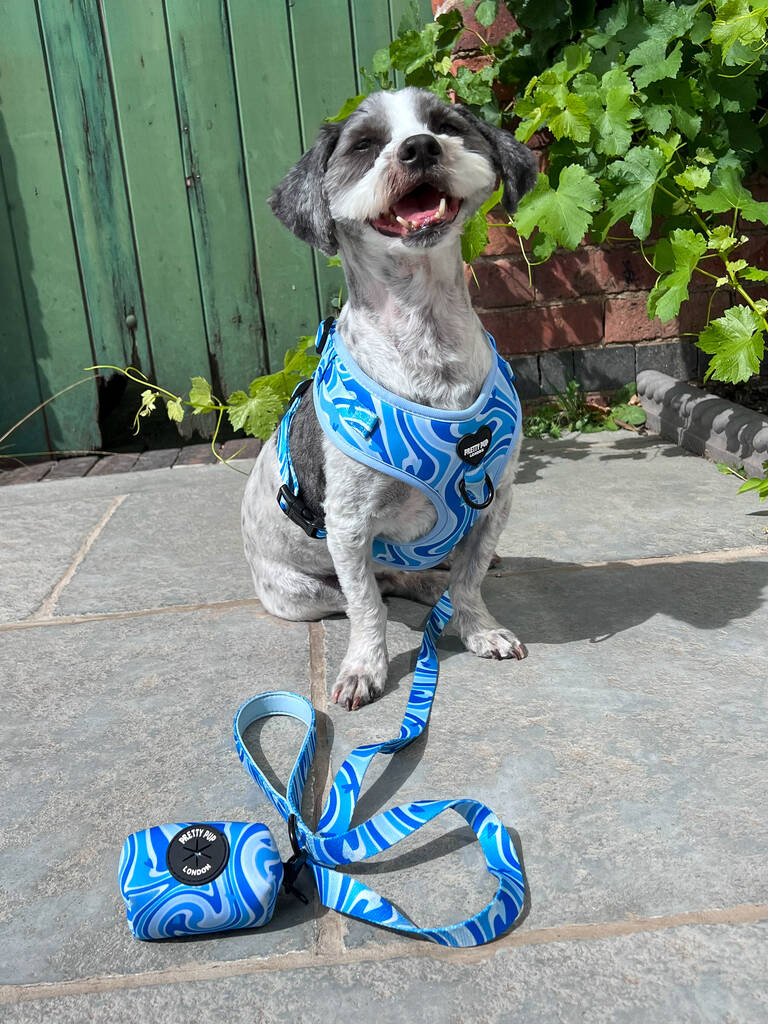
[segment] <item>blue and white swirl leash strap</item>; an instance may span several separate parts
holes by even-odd
[[[374,924],[420,936],[442,945],[462,947],[486,944],[509,929],[521,912],[526,886],[513,844],[505,827],[488,807],[472,799],[418,801],[383,811],[359,826],[349,828],[365,772],[376,753],[394,753],[420,736],[427,724],[437,684],[438,659],[435,645],[453,611],[447,590],[432,610],[426,626],[406,710],[398,738],[381,743],[361,745],[350,754],[337,773],[317,829],[314,833],[301,818],[302,795],[316,747],[315,712],[308,700],[298,694],[282,691],[265,692],[246,702],[235,715],[234,736],[239,756],[249,773],[294,832],[296,844],[314,875],[321,902],[327,907]],[[427,929],[417,927],[388,901],[357,880],[332,868],[366,859],[394,845],[446,810],[454,810],[470,825],[479,840],[489,872],[498,880],[497,891],[489,904],[473,917],[452,925]],[[288,781],[285,797],[278,793],[268,781],[244,745],[243,736],[249,724],[272,715],[287,715],[306,724],[306,735]]]

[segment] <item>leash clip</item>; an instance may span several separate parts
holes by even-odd
[[[304,905],[309,905],[309,899],[299,890],[295,886],[296,880],[307,859],[307,851],[300,848],[296,834],[296,814],[291,814],[288,819],[288,832],[293,854],[283,865],[283,887],[286,892],[296,896]]]

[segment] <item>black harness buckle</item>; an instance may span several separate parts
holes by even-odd
[[[287,485],[283,484],[277,494],[277,501],[282,511],[287,515],[289,519],[304,530],[310,538],[318,539],[320,531],[325,531],[325,519],[323,513],[315,514],[298,495],[294,495]]]
[[[307,859],[307,851],[300,849],[296,835],[296,816],[292,813],[288,820],[288,829],[293,855],[283,865],[284,870],[283,879],[283,887],[287,893],[290,893],[300,899],[305,905],[309,903],[309,899],[295,887],[296,880]]]

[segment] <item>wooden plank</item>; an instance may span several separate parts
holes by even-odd
[[[326,0],[321,4],[308,0],[296,0],[289,8],[290,12],[304,149],[311,146],[324,119],[337,113],[346,99],[356,93],[356,76],[347,0]],[[324,317],[336,312],[335,302],[344,283],[341,268],[329,268],[323,254],[314,253],[320,304],[320,316]]]
[[[147,320],[150,332],[154,375],[159,384],[178,393],[189,389],[189,378],[194,375],[209,376],[210,366],[186,186],[165,21],[160,0],[102,0],[103,20],[116,102],[116,115],[121,138],[127,190],[131,209]]]
[[[13,0],[0,0],[0,18],[4,27],[0,37],[0,65],[3,69],[3,118],[6,130],[0,149],[19,272],[42,398],[47,397],[84,376],[82,369],[93,361],[74,247],[54,121],[36,13],[33,4],[18,4]],[[52,450],[83,449],[100,445],[95,379],[68,392],[45,409]],[[36,393],[34,389],[22,396],[16,410],[23,416]],[[14,349],[29,344],[22,334],[13,336]],[[16,377],[15,386],[20,393],[23,377]]]
[[[182,127],[183,157],[208,337],[215,384],[224,395],[247,385],[253,377],[266,371],[265,347],[256,271],[256,255],[250,223],[226,6],[222,0],[165,0],[178,110]]]
[[[60,139],[77,248],[90,319],[94,352],[98,362],[122,365],[131,363],[151,373],[150,355],[130,219],[97,5],[89,0],[72,0],[68,5],[55,0],[36,0],[39,14]]]
[[[250,0],[229,0],[230,23],[253,227],[256,240],[258,270],[264,313],[270,367],[277,370],[286,350],[296,344],[297,336],[314,334],[319,317],[316,284],[311,250],[287,231],[272,214],[266,202],[270,192],[302,152],[292,59],[288,14],[285,0],[260,0],[258,7]]]
[[[387,0],[351,0],[351,8],[354,33],[354,49],[355,65],[357,69],[364,68],[370,73],[372,72],[372,57],[377,50],[387,46],[391,39],[390,19]],[[364,91],[364,84],[359,80],[358,91]]]
[[[30,337],[16,255],[16,247],[10,222],[5,182],[6,174],[15,176],[15,166],[3,125],[0,120],[0,169],[2,173],[0,184],[0,306],[2,313],[0,320],[0,436],[4,435],[14,424],[41,402],[41,396],[31,337]],[[0,443],[0,456],[38,453],[43,454],[49,450],[44,415],[41,411],[17,429],[4,441]]]

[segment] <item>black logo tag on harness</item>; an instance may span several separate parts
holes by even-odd
[[[492,433],[489,427],[484,425],[476,433],[465,435],[460,438],[456,445],[456,451],[461,459],[473,466],[478,466],[482,460],[490,446],[492,438]]]
[[[191,824],[176,834],[169,843],[166,858],[167,867],[172,876],[182,883],[193,886],[198,886],[206,884],[217,878],[225,869],[229,855],[229,846],[226,836],[220,831],[209,824]]]

